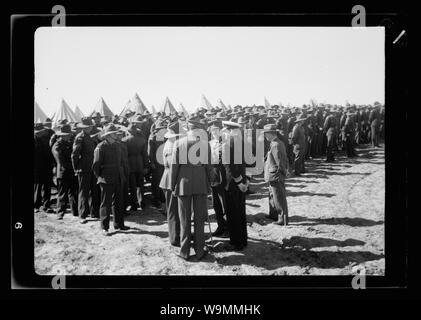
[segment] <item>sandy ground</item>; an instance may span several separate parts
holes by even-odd
[[[356,266],[365,267],[366,274],[385,275],[384,238],[384,211],[385,189],[384,150],[368,148],[358,149],[360,157],[352,160],[338,155],[336,163],[328,164],[320,159],[307,161],[307,174],[287,179],[287,185],[290,225],[286,227],[272,224],[265,216],[268,211],[267,189],[261,177],[253,178],[252,188],[257,192],[247,197],[247,213],[249,244],[243,252],[226,251],[227,239],[213,238],[214,249],[204,260],[187,262],[176,256],[178,248],[170,247],[167,234],[167,224],[164,216],[152,207],[127,216],[126,223],[131,229],[126,231],[114,232],[107,238],[99,233],[99,221],[93,220],[83,226],[69,213],[61,220],[57,220],[54,214],[35,213],[35,270],[39,275],[55,274],[59,268],[72,275],[284,275],[339,275],[354,274]],[[210,208],[209,213],[212,232],[216,229],[214,213]]]

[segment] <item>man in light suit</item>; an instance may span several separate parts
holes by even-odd
[[[185,136],[185,134],[180,133],[180,125],[177,119],[176,121],[168,124],[167,131],[164,136],[166,140],[163,151],[163,156],[164,172],[161,179],[159,187],[164,191],[166,202],[166,209],[168,225],[169,238],[171,245],[179,247],[180,245],[180,221],[178,207],[178,200],[176,196],[172,194],[170,175],[171,162],[172,160],[174,149],[174,145],[179,137]]]
[[[288,210],[285,186],[285,179],[288,168],[288,159],[284,143],[277,137],[276,125],[269,124],[264,126],[264,135],[266,140],[270,142],[270,148],[266,156],[264,174],[265,182],[269,182],[269,218],[275,220],[274,224],[283,225],[287,225],[288,221]]]
[[[170,172],[171,189],[173,193],[178,199],[178,209],[180,221],[180,257],[186,260],[190,258],[191,234],[191,221],[192,207],[194,214],[194,248],[197,260],[201,260],[207,253],[205,250],[205,245],[204,224],[207,218],[207,196],[211,191],[210,177],[212,175],[210,163],[210,149],[206,131],[203,125],[197,118],[187,120],[189,129],[186,136],[176,142]]]

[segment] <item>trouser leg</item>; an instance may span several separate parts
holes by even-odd
[[[184,258],[188,258],[190,253],[191,237],[191,214],[192,200],[192,196],[178,196],[178,208],[180,223],[180,255]]]
[[[101,191],[99,185],[97,184],[97,180],[94,174],[92,172],[88,175],[90,175],[90,213],[91,217],[96,218],[100,217],[99,216],[100,196]]]
[[[42,205],[42,194],[41,196],[42,184],[39,182],[35,183],[34,184],[34,208],[37,209]]]
[[[120,184],[113,184],[113,200],[112,204],[113,222],[114,228],[120,228],[124,226],[124,222],[123,201],[123,194],[122,185]]]
[[[42,198],[42,203],[44,208],[49,208],[50,206],[51,195],[52,179],[52,174],[50,173],[48,173],[46,177],[45,175],[45,179],[42,186],[43,191]]]
[[[217,185],[219,186],[212,187],[212,200],[216,218],[218,226],[218,229],[222,230],[226,230],[227,226],[226,225],[226,220],[225,213],[226,215],[225,193],[222,185]]]
[[[207,195],[193,195],[193,208],[194,216],[193,214],[194,222],[194,239],[193,237],[194,245],[194,249],[197,257],[201,257],[204,253],[205,241],[204,226],[207,216]]]
[[[233,245],[243,247],[247,245],[247,229],[245,207],[245,195],[239,190],[227,191],[227,221],[230,237],[230,243]]]
[[[133,209],[137,209],[138,205],[137,191],[136,184],[136,173],[134,172],[130,172],[129,177],[129,194],[130,192],[129,201],[130,205],[132,208]]]
[[[68,197],[70,206],[73,216],[78,216],[78,200],[77,202],[78,196],[78,183],[76,175],[71,177],[70,176],[68,180],[69,182]]]
[[[83,219],[87,218],[90,213],[90,207],[89,203],[91,182],[91,177],[89,173],[80,173],[82,174],[78,174],[78,180],[79,188],[78,201],[79,217]]]
[[[286,191],[284,181],[279,181],[271,185],[270,187],[273,197],[273,202],[276,213],[277,211],[277,215],[281,216],[282,222],[286,222],[287,225],[288,221],[288,208],[286,196]]]
[[[109,230],[109,226],[110,218],[112,211],[113,196],[114,186],[109,184],[102,184],[101,182],[100,186],[101,190],[101,201],[99,213],[100,213],[100,225],[103,230]]]
[[[57,179],[57,186],[58,190],[56,212],[60,217],[64,216],[66,210],[68,199],[68,195],[69,186],[68,182],[64,179],[60,178],[61,179]]]
[[[166,202],[167,216],[168,224],[169,240],[172,245],[180,245],[180,221],[178,209],[178,198],[173,195],[171,190],[165,190]]]

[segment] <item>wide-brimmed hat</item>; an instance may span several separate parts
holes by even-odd
[[[299,115],[297,119],[296,117],[295,123],[301,122],[306,120],[308,118],[302,113],[300,114]]]
[[[237,119],[237,123],[240,124],[244,124],[248,123],[248,119],[245,117],[240,117]]]
[[[93,118],[98,118],[96,117],[103,118],[105,117],[103,116],[102,116],[100,112],[95,112],[90,116]]]
[[[222,111],[220,112],[218,112],[215,117],[216,119],[225,120],[227,118],[226,114]]]
[[[144,122],[143,116],[139,114],[137,115],[128,121],[130,121],[132,123],[140,123]]]
[[[278,116],[278,114],[274,111],[269,111],[267,115],[268,118],[277,118]]]
[[[213,120],[208,122],[208,125],[210,125],[209,129],[214,129],[219,128],[217,129],[222,129],[222,121],[219,119],[215,119]]]
[[[72,134],[72,129],[70,125],[68,124],[62,124],[59,129],[55,134],[58,136],[64,136]]]
[[[43,126],[45,125],[42,123],[36,123],[34,126],[34,132],[37,133],[42,131],[47,130],[47,128]]]
[[[264,133],[273,133],[277,132],[277,128],[276,124],[271,124],[273,123],[264,125],[263,130]]]
[[[223,126],[225,126],[229,128],[241,128],[241,125],[235,122],[231,121],[222,121]]]
[[[184,133],[180,133],[180,124],[178,120],[168,124],[167,128],[167,132],[165,133],[164,138],[172,138],[180,136],[185,135]]]
[[[105,127],[101,135],[101,137],[105,137],[111,134],[118,133],[119,129],[115,124],[111,123]]]
[[[212,110],[208,110],[205,114],[206,117],[209,117],[214,115],[217,113],[215,111],[211,109]]]
[[[81,119],[81,123],[78,123],[77,127],[80,128],[87,128],[93,126],[93,125],[91,117],[84,117]]]

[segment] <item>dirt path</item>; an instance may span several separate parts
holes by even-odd
[[[163,215],[151,209],[128,216],[126,220],[130,230],[116,233],[109,237],[100,236],[98,220],[84,225],[78,224],[78,219],[68,214],[59,222],[54,215],[42,213],[35,214],[35,269],[38,274],[54,274],[59,267],[68,274],[85,275],[97,274],[112,275],[220,275],[279,275],[294,274],[335,275],[352,273],[355,265],[365,266],[367,274],[383,275],[385,271],[384,244],[384,207],[385,189],[384,156],[383,149],[364,148],[359,150],[360,157],[352,160],[339,156],[336,163],[328,164],[319,159],[307,162],[307,173],[300,177],[288,178],[287,185],[290,225],[286,227],[274,225],[264,216],[268,211],[267,189],[261,178],[253,179],[252,186],[256,193],[247,197],[247,213],[249,244],[243,252],[223,251],[228,239],[214,238],[215,251],[201,262],[185,262],[176,256],[177,250],[169,245],[167,234],[167,224]],[[209,211],[212,231],[216,229],[214,211]]]

